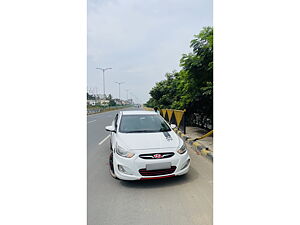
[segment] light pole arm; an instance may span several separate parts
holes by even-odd
[[[103,88],[104,98],[105,96],[105,71],[113,68],[95,68],[101,70],[102,70],[103,74]]]

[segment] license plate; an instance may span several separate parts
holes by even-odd
[[[171,167],[171,162],[163,162],[163,163],[147,164],[146,165],[146,170],[153,170],[166,169],[170,169]]]

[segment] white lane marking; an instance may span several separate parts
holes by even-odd
[[[100,145],[104,143],[110,136],[109,134],[107,137],[105,137],[101,142],[100,141],[98,145]]]
[[[95,122],[97,120],[93,120],[88,122],[87,123]]]

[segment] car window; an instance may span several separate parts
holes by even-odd
[[[123,115],[121,119],[120,125],[119,132],[125,133],[156,132],[162,132],[169,131],[171,130],[165,121],[158,115]]]

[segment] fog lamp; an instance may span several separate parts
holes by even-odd
[[[118,165],[118,170],[123,173],[126,174],[131,175],[130,171],[129,173],[125,168],[127,168],[121,165]]]
[[[189,166],[190,160],[189,158],[181,169],[182,170],[186,168],[187,168],[188,164]]]

